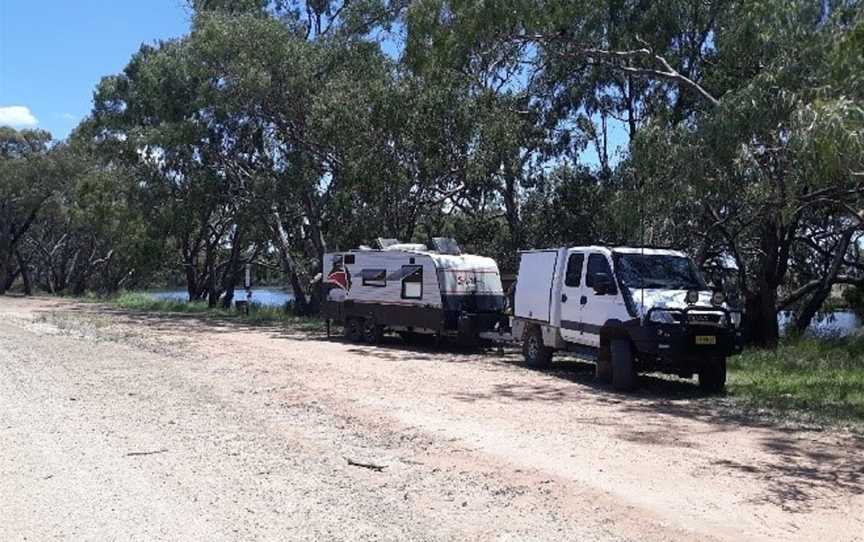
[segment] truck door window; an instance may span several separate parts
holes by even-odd
[[[594,286],[594,280],[597,274],[605,274],[614,282],[612,271],[607,259],[603,254],[590,254],[588,258],[586,273],[586,284],[589,288]],[[607,293],[613,294],[617,293],[617,289]]]
[[[568,287],[579,287],[581,284],[581,278],[584,259],[584,254],[578,253],[574,253],[569,256],[565,278],[565,285]]]
[[[423,291],[423,268],[420,266],[402,266],[403,273],[401,297],[404,299],[422,299]]]

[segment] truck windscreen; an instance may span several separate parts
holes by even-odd
[[[684,257],[667,255],[624,253],[615,253],[616,274],[626,287],[633,289],[672,289],[679,290],[698,289],[702,290],[707,289],[706,284],[689,259]]]

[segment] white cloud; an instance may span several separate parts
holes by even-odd
[[[17,128],[24,128],[35,127],[39,121],[32,113],[28,107],[22,106],[4,106],[0,108],[0,126],[9,126]]]
[[[72,121],[76,120],[76,116],[72,114],[67,112],[68,113],[64,113],[60,116],[65,120],[70,121]]]

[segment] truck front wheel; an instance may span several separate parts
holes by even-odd
[[[527,367],[534,369],[542,369],[546,368],[550,365],[553,349],[544,345],[541,328],[534,326],[530,326],[525,332],[523,339],[523,354]]]
[[[726,378],[726,357],[722,357],[712,359],[704,366],[699,370],[699,385],[702,390],[711,393],[719,393],[725,388]]]
[[[634,358],[631,344],[629,340],[623,339],[613,339],[610,344],[612,368],[612,382],[615,389],[622,391],[632,391],[636,386],[636,374],[634,366]]]
[[[601,347],[598,353],[595,370],[595,379],[602,383],[609,383],[612,379],[612,375],[613,371],[611,357],[611,350],[608,344]]]

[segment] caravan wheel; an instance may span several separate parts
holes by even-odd
[[[383,326],[377,325],[373,319],[370,318],[363,321],[363,340],[370,344],[378,344],[381,340],[383,336]]]
[[[352,342],[357,342],[361,341],[363,336],[362,319],[354,318],[347,318],[344,325],[345,338]]]

